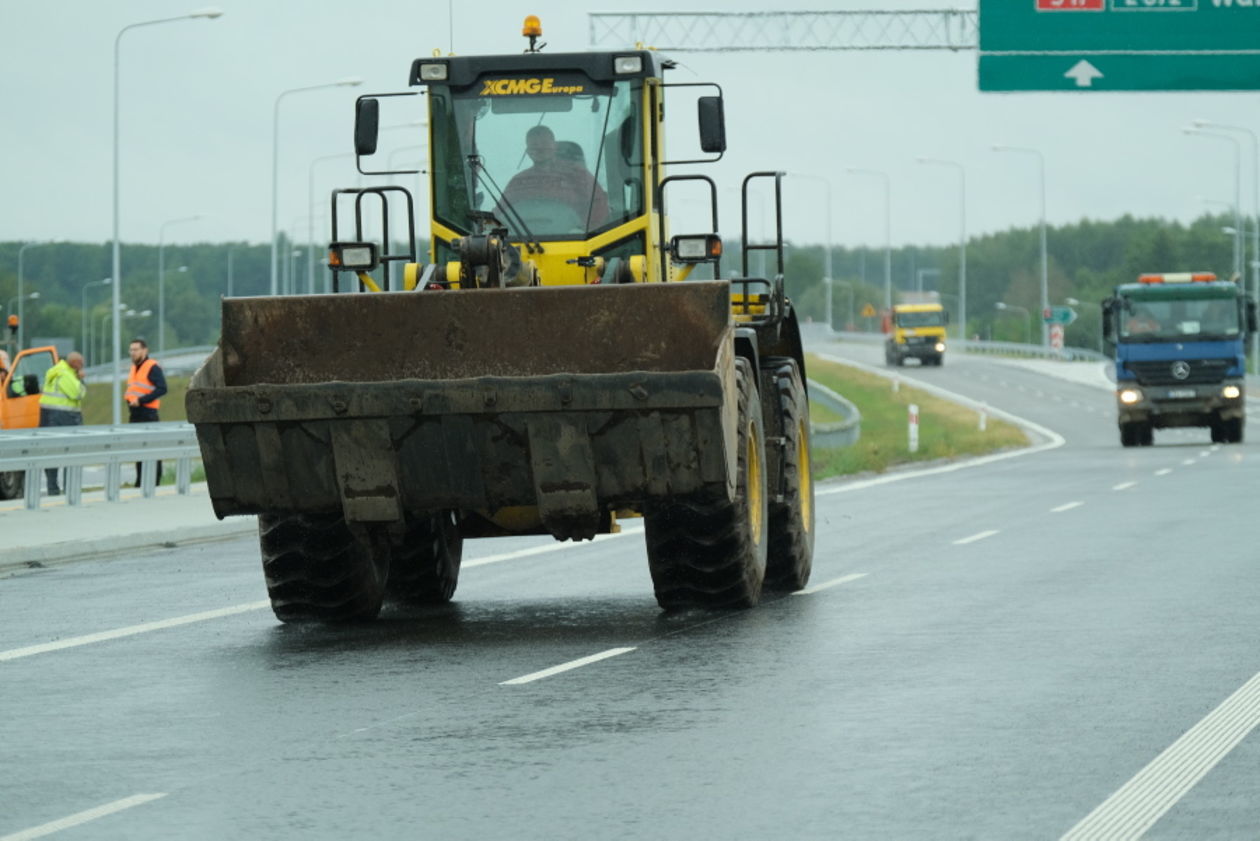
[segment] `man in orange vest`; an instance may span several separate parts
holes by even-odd
[[[132,364],[125,399],[129,406],[129,423],[159,422],[160,398],[167,393],[166,381],[162,370],[155,360],[148,357],[148,346],[144,339],[137,337],[130,342],[129,351]],[[141,463],[137,462],[135,486],[139,487],[141,483]],[[162,463],[158,460],[156,470],[157,481],[160,485],[162,473]]]

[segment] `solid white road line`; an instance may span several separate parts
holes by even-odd
[[[1136,486],[1139,483],[1135,481],[1130,481],[1115,485],[1112,489],[1114,491],[1123,491],[1131,488]]]
[[[502,682],[498,685],[504,686],[525,684],[579,668],[600,661],[634,651],[635,647],[612,648],[603,652],[509,680]]]
[[[0,841],[29,841],[84,824],[115,813],[165,797],[166,793],[140,794],[110,803],[32,828],[0,837]]]
[[[1085,504],[1080,501],[1073,501],[1051,509],[1051,513],[1058,513],[1065,512],[1082,506]]]
[[[866,577],[869,574],[863,573],[855,573],[846,575],[835,579],[800,590],[791,593],[792,596],[801,596],[810,595]]]
[[[1257,674],[1219,706],[1158,756],[1129,781],[1062,837],[1062,841],[1082,841],[1086,839],[1138,839],[1260,724],[1260,674]]]
[[[996,530],[986,530],[962,539],[953,541],[953,545],[964,545],[979,541],[994,536],[1000,532]]]
[[[270,601],[264,600],[158,621],[41,644],[0,652],[0,662],[126,637],[225,617],[270,607]]]
[[[502,562],[519,558],[533,556],[566,549],[588,547],[594,543],[605,542],[612,539],[632,535],[643,534],[643,528],[635,528],[612,534],[598,535],[593,541],[571,542],[556,542],[520,550],[483,557],[466,561],[461,564],[461,569],[465,569]]]
[[[1162,476],[1167,475],[1173,472],[1173,468],[1165,468],[1154,472],[1154,476]]]

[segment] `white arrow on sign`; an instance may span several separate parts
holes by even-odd
[[[1090,88],[1095,79],[1101,78],[1105,75],[1087,60],[1081,60],[1063,75],[1067,78],[1071,78],[1075,80],[1077,87]]]

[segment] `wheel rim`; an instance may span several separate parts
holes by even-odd
[[[810,489],[812,480],[808,439],[808,430],[803,419],[798,422],[797,439],[797,455],[799,483],[799,493],[801,501],[801,512],[803,528],[807,533],[812,531],[812,496]]]
[[[753,541],[759,545],[762,540],[764,502],[763,494],[762,469],[758,445],[759,441],[756,424],[750,421],[748,425],[745,468],[745,495],[749,509],[748,515]]]

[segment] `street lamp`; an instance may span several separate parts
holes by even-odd
[[[1035,155],[1038,163],[1040,194],[1040,242],[1041,272],[1040,285],[1041,299],[1040,306],[1043,311],[1049,307],[1048,290],[1048,266],[1046,224],[1046,185],[1044,156],[1040,150],[1034,148],[1004,145],[994,145],[993,150],[999,152],[1011,152]],[[1049,325],[1042,321],[1042,346],[1049,346]]]
[[[40,292],[36,291],[24,295],[16,296],[10,299],[6,308],[5,312],[13,313],[16,307],[20,305],[25,300],[37,300],[40,296]]]
[[[1260,300],[1260,140],[1254,131],[1241,126],[1222,124],[1196,118],[1192,123],[1195,128],[1207,128],[1244,133],[1250,138],[1252,148],[1253,168],[1253,213],[1255,226],[1252,230],[1252,257],[1251,262],[1253,299]],[[1253,368],[1260,372],[1260,332],[1252,335]]]
[[[160,227],[159,244],[159,296],[158,318],[159,322],[158,333],[158,350],[159,358],[164,357],[165,345],[164,341],[165,331],[164,282],[164,262],[165,230],[168,226],[196,221],[201,219],[201,215],[193,215],[163,222]],[[181,267],[180,271],[186,271],[188,267]]]
[[[118,316],[121,290],[120,229],[120,198],[119,135],[120,47],[122,36],[129,30],[140,27],[197,18],[214,19],[222,15],[222,10],[208,6],[180,16],[145,21],[128,25],[119,30],[115,40],[114,51],[113,97],[114,103],[113,126],[113,201],[112,287],[114,348],[113,360],[114,372],[112,387],[113,407],[113,424],[121,423],[122,392],[119,377],[120,360],[121,320]]]
[[[959,315],[960,337],[965,340],[966,336],[966,242],[967,238],[966,219],[966,171],[962,164],[954,161],[923,157],[918,157],[917,162],[922,164],[944,166],[958,169],[960,181],[960,236],[959,245],[960,251],[959,262]]]
[[[828,331],[832,333],[832,287],[833,283],[832,264],[832,190],[830,180],[824,177],[805,173],[789,173],[791,176],[820,183],[825,187],[826,201],[825,223],[826,227],[824,265],[824,275],[826,318]]]
[[[272,202],[270,295],[277,295],[278,269],[277,237],[278,233],[278,189],[279,115],[281,102],[287,95],[344,86],[359,86],[363,81],[356,77],[348,77],[335,82],[289,89],[281,92],[274,101],[273,116]]]
[[[886,310],[891,310],[892,304],[891,257],[891,196],[889,175],[885,172],[871,169],[848,167],[845,172],[855,175],[864,175],[876,177],[882,179],[884,189],[885,229],[885,269],[884,276],[885,297],[884,305]]]
[[[998,302],[994,305],[998,311],[1018,310],[1024,314],[1025,340],[1025,344],[1031,344],[1031,316],[1028,309],[1017,305],[1013,305],[1003,302]]]
[[[101,280],[89,282],[82,286],[81,299],[81,351],[85,354],[89,354],[88,341],[88,322],[86,302],[86,293],[87,289],[94,286],[109,285],[112,283],[112,278],[106,278]]]
[[[1241,144],[1238,138],[1231,135],[1192,126],[1183,128],[1183,133],[1217,138],[1229,141],[1234,147],[1235,157],[1235,174],[1234,178],[1235,196],[1233,204],[1235,220],[1235,229],[1241,232],[1243,228],[1241,218]],[[1236,237],[1234,255],[1234,270],[1236,274],[1242,271],[1245,258],[1241,233]]]
[[[125,303],[119,302],[116,307],[111,307],[111,312],[107,312],[101,319],[102,326],[99,333],[100,343],[100,358],[104,359],[107,355],[108,341],[105,324],[108,321],[113,318],[113,312],[116,311],[120,313],[127,311],[128,307]],[[95,337],[93,337],[91,342],[96,343]],[[90,323],[90,327],[94,327],[94,323]]]
[[[40,242],[24,243],[18,250],[18,259],[17,289],[19,309],[17,314],[19,319],[17,338],[17,348],[20,352],[24,347],[24,337],[25,325],[24,312],[22,308],[24,293],[23,254],[29,248],[47,244]]]
[[[923,292],[924,286],[923,278],[927,275],[933,275],[939,277],[941,273],[939,269],[931,268],[920,268],[916,270],[916,288],[918,292]]]

